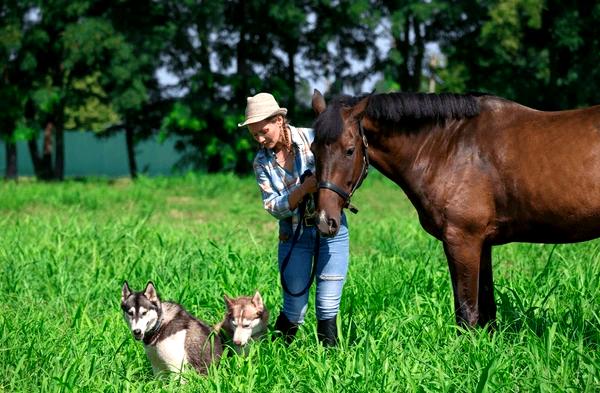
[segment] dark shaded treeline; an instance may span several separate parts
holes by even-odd
[[[432,80],[439,91],[485,91],[541,109],[562,109],[600,103],[599,81],[600,41],[600,2],[536,0],[448,1],[339,0],[271,1],[170,1],[14,0],[0,4],[0,136],[5,142],[7,161],[5,178],[17,177],[15,140],[28,140],[31,159],[39,179],[63,179],[64,167],[64,131],[85,129],[100,136],[125,131],[131,175],[136,177],[135,143],[153,135],[176,138],[181,157],[179,166],[210,171],[233,170],[240,173],[250,172],[254,146],[247,134],[235,126],[243,115],[246,95],[270,90],[289,111],[293,123],[307,125],[313,121],[308,107],[314,80],[327,80],[329,95],[345,92],[360,93],[365,80],[374,81],[377,90],[425,91]],[[161,75],[170,75],[171,85],[165,85]],[[40,147],[36,142],[41,133],[44,141]],[[428,50],[434,42],[440,50]]]

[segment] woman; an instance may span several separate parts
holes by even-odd
[[[314,224],[314,206],[310,197],[307,202],[304,217],[300,217],[300,204],[306,196],[317,191],[315,175],[301,176],[307,170],[314,172],[314,158],[309,148],[315,136],[312,129],[291,127],[286,119],[287,109],[280,108],[272,94],[260,93],[247,99],[245,121],[237,126],[247,126],[254,139],[261,145],[254,161],[254,168],[258,184],[262,192],[264,208],[279,221],[279,244],[278,255],[280,272],[285,282],[282,310],[275,324],[275,330],[281,332],[288,344],[293,340],[299,325],[303,323],[308,304],[308,291],[299,294],[307,285],[311,276],[313,253],[318,252],[316,271],[316,303],[317,329],[319,340],[326,346],[337,345],[337,328],[336,321],[349,261],[349,239],[345,215],[339,233],[334,238],[321,238],[316,249],[317,230]],[[293,243],[293,235],[299,224],[301,226],[297,242]]]

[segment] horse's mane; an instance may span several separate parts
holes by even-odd
[[[477,116],[480,110],[479,103],[477,99],[478,94],[467,94],[463,95],[451,93],[434,94],[398,92],[394,93],[354,96],[341,96],[334,98],[327,108],[317,119],[314,124],[314,128],[319,131],[315,137],[319,140],[329,141],[338,139],[343,130],[342,118],[339,114],[341,106],[354,106],[365,97],[369,96],[368,104],[365,111],[365,115],[373,119],[389,123],[405,123],[410,126],[418,123],[434,121],[438,122],[448,119],[454,119]]]
[[[407,119],[416,120],[440,120],[452,118],[458,118],[471,117],[479,114],[479,105],[475,95],[471,94],[466,95],[462,95],[451,93],[433,94],[421,93],[390,93],[388,94],[379,94],[371,96],[366,111],[366,115],[374,119],[395,122],[407,121]]]

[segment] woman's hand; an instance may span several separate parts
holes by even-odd
[[[290,193],[288,199],[290,211],[296,209],[299,204],[305,196],[317,192],[317,184],[316,177],[312,174],[305,177],[304,182],[300,184],[300,186],[295,189]]]
[[[307,194],[311,194],[316,192],[317,190],[317,182],[316,177],[313,173],[305,178],[303,184],[302,182],[302,187],[306,195]]]

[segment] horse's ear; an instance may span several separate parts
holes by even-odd
[[[312,107],[315,112],[317,115],[321,113],[325,110],[326,106],[326,103],[324,98],[319,90],[315,89],[314,90],[312,98]]]
[[[361,100],[355,105],[352,107],[351,116],[355,118],[361,118],[363,115],[367,107],[369,101],[370,95]]]

